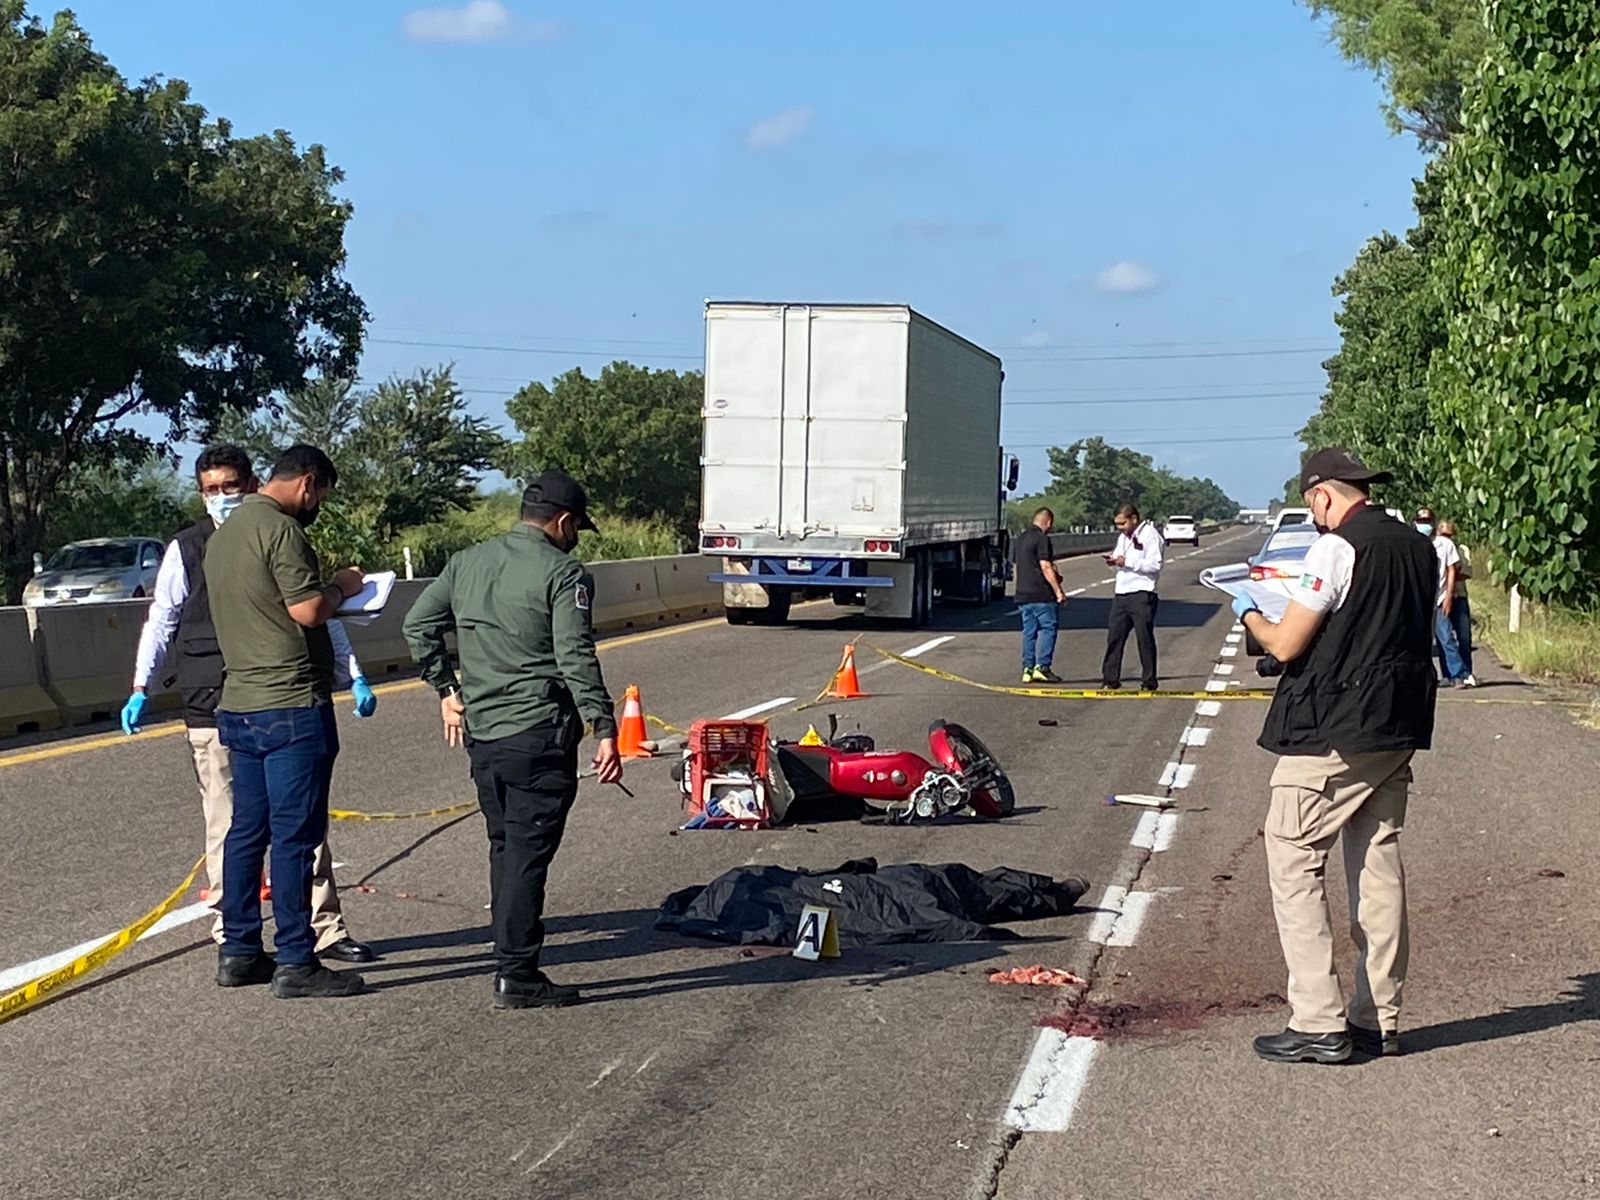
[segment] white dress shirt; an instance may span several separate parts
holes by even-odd
[[[1119,534],[1112,556],[1123,556],[1124,564],[1117,569],[1114,588],[1116,594],[1155,591],[1162,567],[1162,551],[1163,541],[1159,532],[1151,522],[1145,520],[1130,533]]]
[[[179,625],[183,608],[190,593],[178,542],[174,540],[166,548],[158,571],[152,602],[139,639],[133,684],[135,688],[150,689],[152,680],[160,670]],[[330,618],[327,625],[335,656],[335,687],[343,688],[362,675],[362,670],[341,622]]]

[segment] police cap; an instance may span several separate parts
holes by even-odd
[[[524,489],[522,500],[524,506],[545,505],[572,512],[578,529],[599,532],[588,513],[586,492],[571,476],[560,470],[550,470],[541,474]]]
[[[1329,447],[1315,452],[1306,459],[1300,477],[1300,489],[1303,494],[1322,482],[1337,481],[1360,485],[1390,482],[1393,477],[1390,472],[1373,470],[1341,448]]]

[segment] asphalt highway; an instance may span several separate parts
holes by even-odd
[[[1004,762],[1017,788],[1018,812],[1006,821],[889,828],[837,821],[757,833],[675,831],[682,818],[665,761],[629,765],[633,799],[586,782],[551,880],[549,973],[585,986],[590,1001],[569,1011],[501,1013],[490,1009],[486,855],[481,818],[336,824],[331,835],[351,931],[383,952],[367,995],[339,1002],[276,1002],[262,989],[218,990],[204,921],[180,924],[137,944],[99,974],[0,1030],[0,1191],[6,1195],[121,1197],[372,1195],[391,1196],[961,1196],[994,1191],[1007,1137],[999,1132],[1054,991],[986,984],[987,968],[1037,963],[1091,973],[1111,922],[1100,900],[1150,850],[1129,846],[1151,822],[1137,809],[1105,807],[1107,793],[1157,791],[1196,712],[1194,701],[1068,701],[985,693],[860,653],[867,699],[785,713],[824,686],[846,640],[857,637],[968,678],[1012,684],[1018,672],[1015,610],[1000,601],[985,609],[942,608],[928,630],[873,627],[830,605],[803,606],[788,629],[732,628],[715,621],[607,641],[602,658],[612,691],[638,683],[648,711],[675,725],[772,704],[778,731],[793,737],[831,710],[887,747],[925,748],[928,722],[943,716],[977,731]],[[176,886],[202,849],[198,803],[182,738],[162,728],[126,741],[93,734],[0,757],[0,972],[18,970],[125,925]],[[826,867],[867,854],[884,861],[961,862],[1085,876],[1095,884],[1077,914],[1020,927],[1027,941],[857,950],[823,965],[656,934],[651,921],[667,893],[745,863]],[[342,714],[334,806],[365,811],[416,811],[472,799],[465,758],[443,746],[432,694],[405,682],[385,689],[373,720]],[[1233,623],[1230,613],[1194,580],[1200,568],[1244,557],[1256,539],[1236,530],[1169,556],[1159,629],[1164,687],[1203,690]],[[1110,590],[1109,569],[1092,557],[1063,563],[1071,599],[1054,665],[1072,683],[1096,683]]]

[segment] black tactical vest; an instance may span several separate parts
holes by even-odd
[[[217,526],[209,515],[176,535],[187,586],[187,596],[174,639],[176,685],[184,694],[222,688],[224,667],[211,615],[203,562],[206,544]]]
[[[1323,622],[1307,651],[1289,664],[1279,682],[1258,744],[1279,755],[1342,754],[1429,748],[1431,741],[1437,685],[1433,662],[1437,558],[1429,539],[1370,505],[1352,513],[1336,530],[1355,550],[1350,590],[1342,605]]]

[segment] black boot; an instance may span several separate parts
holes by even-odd
[[[580,1003],[581,991],[575,986],[555,984],[538,971],[532,978],[523,979],[497,975],[494,984],[494,1007],[505,1009],[516,1009],[536,1007],[561,1007]]]
[[[219,987],[237,987],[266,984],[272,980],[276,966],[274,958],[260,951],[253,954],[243,955],[219,954],[216,982]]]
[[[278,998],[332,998],[357,994],[364,990],[364,980],[360,974],[352,971],[334,972],[316,962],[306,964],[280,965],[272,976],[271,986],[272,994]]]
[[[1399,1056],[1404,1052],[1398,1030],[1378,1032],[1352,1023],[1347,1026],[1354,1050],[1368,1057]]]
[[[1328,1064],[1342,1063],[1350,1058],[1352,1051],[1350,1034],[1342,1032],[1319,1034],[1300,1032],[1288,1027],[1281,1034],[1258,1037],[1253,1042],[1255,1052],[1262,1058],[1279,1062],[1310,1062]]]

